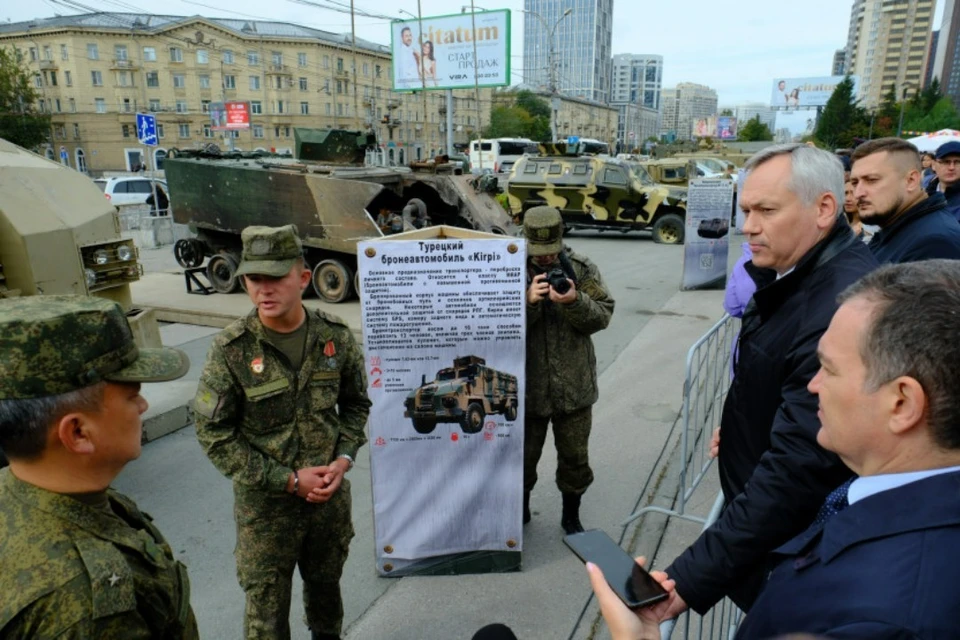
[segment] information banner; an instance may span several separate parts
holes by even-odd
[[[510,10],[498,10],[399,20],[391,23],[392,78],[394,91],[411,91],[443,89],[506,86],[510,84]]]
[[[249,103],[244,101],[229,101],[225,102],[212,102],[209,107],[211,120],[211,130],[217,130],[250,129],[250,110]]]
[[[779,78],[774,80],[771,92],[770,105],[775,108],[806,107],[812,107],[825,106],[838,84],[844,80],[846,76],[831,76],[827,77]],[[853,95],[858,96],[859,76],[850,76],[853,83]]]
[[[726,280],[730,220],[733,206],[734,182],[728,179],[703,179],[691,180],[688,191],[687,202],[683,276],[681,290],[703,289],[724,289]]]
[[[451,230],[467,238],[425,237],[448,228],[434,228],[358,243],[363,334],[371,408],[369,427],[377,569],[382,576],[414,572],[420,560],[480,551],[520,552],[522,546],[523,434],[525,343],[525,245],[521,239]]]

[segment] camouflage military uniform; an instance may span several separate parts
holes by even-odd
[[[234,483],[237,540],[236,555],[238,579],[246,594],[245,638],[289,638],[289,612],[293,570],[298,566],[304,582],[304,602],[307,625],[317,634],[339,635],[343,613],[339,582],[352,534],[350,485],[346,479],[327,503],[313,504],[286,492],[289,475],[296,469],[329,464],[343,454],[353,459],[365,441],[364,426],[370,409],[362,353],[347,325],[337,317],[308,309],[304,363],[295,371],[288,360],[269,340],[255,309],[249,316],[233,323],[217,336],[209,352],[195,402],[198,440],[215,466]]]
[[[175,559],[170,547],[146,514],[141,513],[130,499],[108,490],[111,514],[62,495],[52,493],[18,480],[8,469],[0,471],[0,594],[0,635],[1,639],[44,638],[110,639],[170,638],[199,638],[196,623],[190,604],[190,587],[185,567]]]
[[[13,469],[0,470],[0,639],[65,638],[109,640],[150,638],[197,639],[197,624],[189,603],[190,589],[185,567],[177,561],[160,532],[130,499],[108,489],[83,495],[103,499],[99,504],[46,490],[15,477]],[[174,349],[138,349],[124,314],[115,302],[89,296],[41,296],[0,301],[0,404],[55,398],[102,382],[129,383],[170,380],[183,376],[190,367],[185,355]],[[0,423],[0,440],[7,448],[12,466],[28,458],[25,431],[11,423]],[[110,434],[139,439],[140,420],[112,425]],[[93,472],[116,475],[115,460],[105,469],[92,451],[81,464],[93,466]],[[65,451],[56,462],[72,469],[72,455]],[[41,450],[39,460],[29,458],[36,469],[47,472]]]

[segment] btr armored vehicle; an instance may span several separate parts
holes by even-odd
[[[477,433],[482,430],[486,414],[503,414],[507,421],[515,421],[518,414],[518,386],[516,376],[487,367],[484,359],[476,356],[467,356],[454,359],[454,367],[439,370],[435,380],[428,383],[424,374],[420,387],[410,392],[406,399],[404,417],[411,418],[415,430],[420,433],[431,433],[439,422],[458,422],[465,433]]]

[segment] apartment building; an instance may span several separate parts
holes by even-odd
[[[0,45],[18,48],[39,95],[38,108],[52,115],[52,138],[46,154],[80,170],[92,173],[162,167],[163,159],[171,148],[193,148],[212,143],[244,150],[293,150],[295,127],[339,127],[374,131],[382,147],[398,162],[430,157],[446,148],[444,92],[393,93],[388,46],[288,23],[193,17],[98,13],[0,24]],[[489,118],[491,91],[480,91],[479,102],[473,90],[454,91],[455,143],[465,144]],[[208,110],[213,101],[238,100],[250,102],[251,125],[248,130],[224,132],[212,130]],[[138,143],[134,120],[138,112],[156,113],[160,146],[148,152]]]
[[[675,87],[664,89],[662,93],[663,97],[663,114],[660,134],[670,139],[690,139],[693,129],[693,125],[698,119],[708,118],[717,114],[718,97],[715,90],[707,86],[694,83],[678,83]]]

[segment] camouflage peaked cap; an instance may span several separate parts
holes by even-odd
[[[61,394],[80,389],[103,381],[124,382],[156,382],[176,379],[184,375],[190,367],[186,355],[178,350],[169,348],[138,349],[123,311],[117,303],[98,297],[45,295],[0,300],[0,399],[29,399]]]
[[[527,240],[527,255],[533,257],[560,253],[562,249],[563,221],[559,210],[552,207],[540,206],[529,209],[524,216],[523,223],[524,236]]]
[[[244,228],[241,235],[242,243],[242,260],[236,272],[237,276],[255,274],[279,277],[287,275],[296,260],[302,257],[302,244],[295,225],[291,224],[281,227],[251,226]]]

